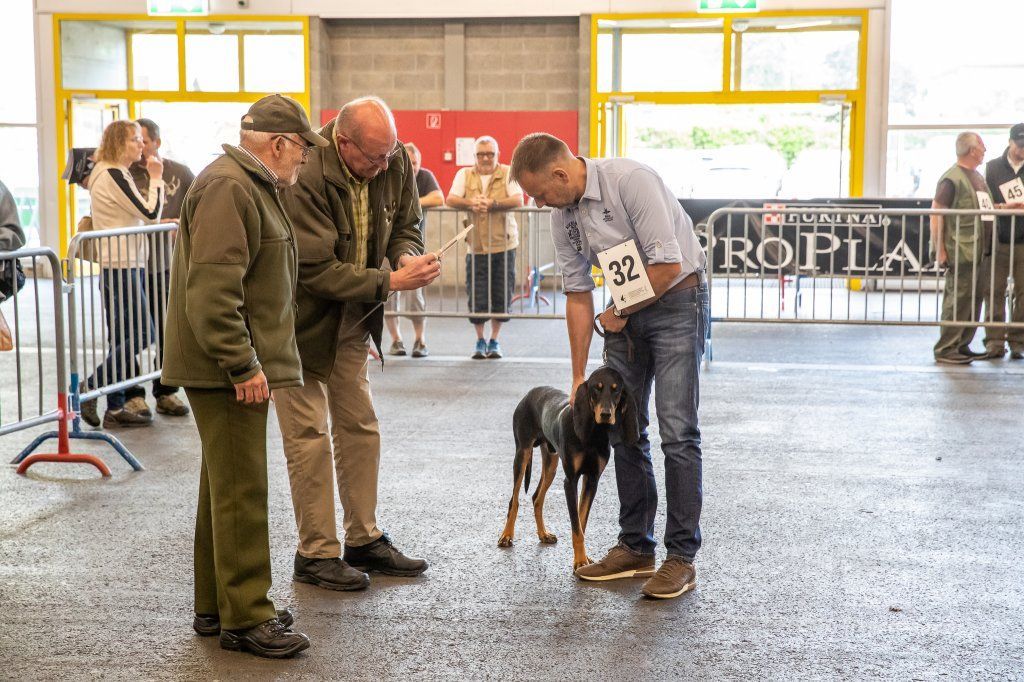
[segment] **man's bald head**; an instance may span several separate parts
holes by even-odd
[[[370,179],[387,168],[392,155],[396,153],[397,131],[394,116],[384,101],[373,96],[359,98],[344,105],[336,116],[334,133],[339,154],[350,172],[364,179]]]
[[[384,101],[377,97],[370,96],[359,98],[346,103],[340,110],[336,118],[336,131],[345,135],[358,143],[379,141],[384,142],[390,141],[389,147],[393,146],[397,140],[397,130],[394,117],[390,109]]]

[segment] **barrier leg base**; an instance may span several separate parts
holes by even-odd
[[[102,432],[78,431],[74,431],[68,434],[70,439],[90,440],[101,441],[111,446],[131,467],[135,471],[143,471],[144,467],[141,463],[115,436]]]
[[[17,474],[25,474],[30,467],[37,463],[43,462],[58,463],[78,463],[91,465],[98,469],[103,477],[110,477],[111,473],[109,469],[103,461],[94,455],[82,454],[37,454],[29,456],[22,461],[17,470]]]
[[[100,463],[96,466],[102,471],[106,471],[105,476],[109,476],[109,470],[101,460],[91,455],[60,454],[31,456],[32,452],[48,439],[60,439],[60,431],[52,431],[40,435],[31,442],[10,464],[23,465],[29,458],[52,457],[56,459],[34,459],[33,463],[40,461],[89,463],[95,464],[95,462],[72,458],[91,458]],[[68,439],[93,440],[100,441],[109,445],[131,466],[134,471],[143,471],[144,467],[138,459],[114,436],[100,432],[79,431],[68,432]],[[18,473],[22,473],[28,466],[18,468]]]

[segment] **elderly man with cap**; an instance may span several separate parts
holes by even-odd
[[[998,217],[996,236],[983,262],[981,287],[985,304],[990,307],[988,321],[998,323],[1006,321],[1007,293],[1009,297],[1010,322],[1024,323],[1024,216],[1003,216]],[[1019,208],[1024,200],[1024,122],[1011,126],[1008,146],[1004,153],[986,164],[985,177],[992,197],[1006,203],[1008,208]],[[1009,343],[1011,360],[1024,359],[1024,329],[1008,329],[1004,327],[986,326],[984,341],[987,359],[1003,358]]]
[[[345,104],[333,121],[318,131],[331,145],[313,151],[295,186],[285,193],[285,206],[294,225],[299,256],[296,332],[304,385],[276,393],[276,408],[286,455],[299,540],[294,562],[294,580],[333,590],[358,590],[369,585],[368,571],[403,576],[417,576],[427,568],[426,560],[405,556],[379,528],[376,515],[381,436],[368,382],[367,342],[371,339],[380,351],[385,302],[394,291],[412,291],[431,283],[441,272],[436,254],[422,255],[424,248],[419,226],[421,215],[413,166],[397,135],[394,118],[384,101],[369,96]],[[344,512],[344,560],[336,527],[333,472]],[[395,270],[384,267],[385,257]]]
[[[273,94],[254,103],[242,120],[239,146],[223,145],[224,153],[199,175],[184,202],[172,268],[162,382],[185,388],[203,444],[195,543],[195,631],[202,636],[220,634],[220,647],[272,658],[288,658],[310,646],[307,636],[291,631],[292,615],[276,609],[268,596],[271,580],[268,522],[266,428],[270,391],[301,385],[301,368],[294,332],[294,302],[298,262],[292,225],[280,199],[279,189],[293,184],[312,147],[329,144],[312,130],[300,104],[288,98]]]

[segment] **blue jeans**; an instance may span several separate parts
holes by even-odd
[[[100,279],[100,292],[104,310],[107,330],[107,356],[86,381],[87,390],[116,383],[138,375],[141,371],[136,356],[149,345],[154,336],[154,332],[144,283],[145,269],[139,268],[113,269],[103,268]],[[125,390],[107,394],[107,406],[109,410],[121,409],[126,401]]]
[[[654,524],[658,501],[648,430],[650,421],[649,404],[653,384],[657,383],[656,408],[665,460],[667,508],[665,543],[667,553],[692,562],[701,544],[699,522],[702,505],[702,470],[701,437],[698,421],[699,389],[699,371],[704,351],[710,313],[708,287],[703,287],[666,294],[656,303],[631,315],[623,333],[607,333],[604,347],[606,364],[622,374],[626,386],[637,400],[641,437],[638,445],[626,446],[613,434],[616,478],[620,502],[620,542],[636,553],[652,555],[655,549]],[[633,346],[630,360],[630,340]]]

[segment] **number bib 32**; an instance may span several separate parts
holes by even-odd
[[[614,306],[621,311],[629,307],[652,298],[654,293],[634,240],[628,241],[596,254],[605,276],[605,282],[611,292]]]

